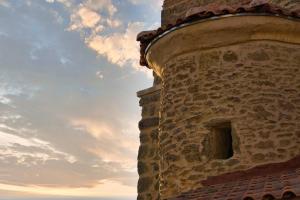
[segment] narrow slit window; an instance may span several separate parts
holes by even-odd
[[[216,125],[212,127],[212,133],[213,153],[213,157],[216,159],[227,159],[233,156],[234,151],[233,153],[232,136],[232,129],[230,121],[225,123],[221,123]]]

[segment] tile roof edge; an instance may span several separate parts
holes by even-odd
[[[222,16],[230,14],[265,14],[274,15],[278,16],[278,15],[300,19],[300,7],[296,9],[292,9],[292,10],[284,8],[274,4],[267,3],[267,0],[247,0],[243,3],[234,5],[218,5],[214,3],[210,4],[206,6],[192,8],[187,11],[186,15],[183,19],[179,18],[175,24],[170,24],[160,27],[155,30],[144,31],[138,34],[136,40],[140,42],[140,65],[143,66],[149,67],[145,57],[146,50],[148,46],[155,38],[173,28],[179,26],[183,24],[205,19],[207,19],[218,16]],[[247,2],[247,4],[244,3]]]
[[[292,159],[279,163],[271,163],[262,165],[243,171],[229,173],[213,177],[209,177],[207,182],[203,181],[204,185],[196,189],[184,192],[177,196],[169,198],[167,200],[186,200],[190,199],[205,200],[209,199],[222,200],[230,200],[234,199],[249,200],[283,199],[284,200],[300,199],[300,154]],[[216,178],[220,179],[218,180],[211,181]],[[244,175],[249,176],[245,179]],[[231,175],[231,179],[227,178]]]
[[[244,180],[252,178],[255,176],[261,176],[277,174],[285,171],[292,170],[299,168],[300,168],[300,155],[299,155],[294,158],[285,162],[277,163],[270,163],[262,165],[260,165],[250,169],[242,171],[238,171],[224,174],[217,176],[212,176],[201,182],[203,186],[207,186],[225,183],[228,182],[235,181],[242,178]]]

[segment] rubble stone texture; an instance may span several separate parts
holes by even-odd
[[[209,176],[217,175],[238,170],[247,169],[256,165],[276,161],[284,161],[300,154],[300,126],[299,122],[300,116],[300,86],[299,55],[300,47],[273,42],[262,41],[236,45],[178,56],[168,62],[162,75],[164,82],[162,90],[162,98],[160,126],[161,130],[160,135],[161,157],[161,174],[162,178],[161,187],[162,196],[170,196],[199,187],[200,181],[205,179]],[[212,143],[210,139],[211,129],[210,123],[216,125],[222,120],[231,122],[233,130],[233,141],[234,157],[224,160],[217,160],[212,157]]]
[[[140,97],[140,105],[142,108],[142,119],[139,123],[140,133],[140,145],[138,157],[138,164],[137,164],[139,176],[138,187],[138,199],[143,200],[152,200],[159,199],[159,160],[158,147],[159,143],[158,139],[159,135],[158,126],[159,122],[160,96],[160,85],[154,85],[154,86],[143,91],[138,92],[138,96]]]
[[[161,89],[156,85],[149,89],[138,93],[143,111],[140,124],[141,136],[141,146],[139,152],[138,165],[140,177],[138,186],[139,192],[138,199],[168,199],[188,191],[201,187],[202,181],[211,176],[216,176],[231,172],[248,169],[264,164],[282,162],[289,160],[300,154],[300,22],[276,17],[257,16],[245,17],[241,16],[198,23],[175,31],[162,38],[151,46],[146,56],[149,65],[161,79]],[[214,2],[231,3],[241,2],[236,0],[165,0],[162,18],[163,25],[175,20],[189,8]],[[232,155],[220,153],[221,144],[225,144],[227,139],[219,139],[218,134],[227,129],[231,132]],[[299,1],[272,0],[272,2],[288,8],[299,5]]]

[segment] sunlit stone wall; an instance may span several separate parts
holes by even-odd
[[[166,199],[201,186],[201,182],[209,176],[215,176],[234,171],[248,169],[262,164],[286,161],[300,154],[300,28],[300,22],[274,17],[253,17],[236,17],[202,23],[197,24],[174,31],[158,41],[151,47],[147,55],[147,59],[150,65],[162,79],[160,116],[159,121],[160,188],[161,199]],[[213,128],[225,122],[231,124],[233,156],[225,159],[218,159],[214,157],[214,148]]]
[[[286,161],[300,154],[300,22],[276,17],[255,16],[249,17],[244,16],[217,20],[210,20],[174,31],[165,36],[152,45],[146,55],[149,66],[157,73],[154,86],[138,93],[142,110],[142,119],[139,124],[141,143],[138,159],[138,171],[140,176],[138,186],[138,200],[151,199],[167,199],[187,191],[201,187],[202,181],[209,176],[215,176],[234,171],[248,169],[263,164]],[[212,4],[216,5],[248,3],[252,0],[165,0],[162,13],[162,25],[173,24],[180,18],[184,18],[190,8]],[[231,135],[231,146],[234,153],[227,158],[219,158],[215,156],[220,153],[216,144],[220,144],[221,139],[216,134],[223,125],[229,123]],[[299,9],[299,0],[269,0],[268,2],[289,9]]]
[[[159,83],[156,76],[154,86],[145,90],[138,92],[138,96],[140,99],[140,105],[142,108],[142,119],[139,124],[140,132],[140,145],[138,157],[138,171],[139,175],[138,190],[138,200],[155,200],[159,199],[159,165],[158,144],[159,146],[158,137],[159,132],[158,132],[160,101],[160,85],[156,85]]]

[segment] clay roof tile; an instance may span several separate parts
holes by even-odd
[[[247,200],[251,199],[255,200],[290,199],[296,197],[300,197],[300,156],[286,162],[280,163],[273,163],[260,166],[244,171],[235,172],[213,177],[209,177],[208,180],[202,182],[204,186],[194,191],[186,192],[179,196],[171,199],[172,200],[188,200],[192,199],[203,200],[207,200],[211,199],[218,200],[241,200],[239,199]],[[242,176],[247,175],[246,179]]]

